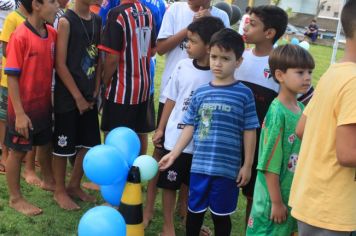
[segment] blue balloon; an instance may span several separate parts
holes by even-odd
[[[299,44],[299,40],[296,38],[292,38],[291,40],[291,44],[294,45],[298,45]]]
[[[124,219],[122,215],[118,211],[113,208],[106,206],[98,206],[89,210],[84,214],[80,220],[78,228],[78,236],[97,236],[101,235],[110,236],[126,236],[126,224]]]
[[[125,187],[126,181],[125,182],[121,182],[117,184],[105,186],[106,185],[100,186],[101,194],[105,201],[109,203],[113,206],[114,206],[118,207],[120,204],[121,198]]]
[[[126,127],[118,127],[109,132],[106,138],[105,143],[107,145],[113,146],[114,147],[118,149],[123,153],[129,167],[131,167],[134,161],[137,157],[140,151],[140,142],[139,138],[135,132],[133,130]]]
[[[156,160],[152,157],[148,155],[141,155],[134,161],[133,166],[135,166],[139,167],[141,182],[150,180],[151,179],[157,174],[158,168],[158,164]]]
[[[99,185],[111,185],[122,181],[126,181],[127,174],[129,170],[129,168],[123,153],[119,150],[112,146],[106,145],[97,145],[89,150],[86,154],[83,161],[83,168],[86,175],[91,181]]]

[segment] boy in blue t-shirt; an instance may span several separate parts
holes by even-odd
[[[256,130],[259,126],[253,94],[249,88],[245,86],[234,77],[234,71],[242,62],[242,54],[244,50],[244,43],[242,37],[236,32],[231,29],[224,29],[213,35],[210,44],[210,68],[214,75],[212,82],[197,89],[190,104],[183,121],[185,126],[179,139],[172,151],[163,157],[159,164],[161,170],[167,169],[180,154],[193,137],[194,143],[194,148],[190,179],[188,211],[186,226],[186,235],[198,235],[203,222],[205,211],[209,208],[211,212],[215,230],[215,235],[231,235],[231,223],[230,216],[236,209],[239,187],[246,185],[249,181],[255,148],[256,136]],[[245,162],[241,168],[241,144],[243,139],[245,150]]]

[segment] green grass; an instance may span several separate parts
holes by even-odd
[[[68,212],[59,208],[53,200],[51,193],[43,191],[38,188],[29,186],[23,180],[21,184],[24,196],[31,202],[42,208],[44,212],[42,215],[34,217],[27,217],[17,213],[7,206],[8,196],[7,188],[5,176],[1,175],[0,178],[0,235],[47,235],[51,236],[68,235],[77,235],[77,226],[81,217],[86,211],[95,206],[92,204],[78,202],[82,209],[75,212]],[[316,68],[313,74],[313,84],[315,85],[321,76],[329,66],[332,49],[327,47],[312,45],[310,51],[314,57],[316,62]],[[232,220],[233,230],[232,235],[244,235],[244,219],[245,199],[241,194],[239,200],[238,207],[238,211],[232,215]],[[161,199],[158,195],[155,207],[156,209],[155,217],[153,221],[146,231],[146,235],[157,235],[161,230],[163,224],[161,206]],[[156,105],[158,102],[159,86],[161,75],[164,65],[164,59],[158,56],[158,67],[155,85],[156,89]],[[177,217],[177,225],[176,229],[177,235],[184,235],[184,230]],[[210,214],[207,214],[205,224],[212,228],[212,223],[210,219]],[[99,200],[97,204],[103,203],[99,192],[90,192],[96,195]],[[152,154],[152,146],[150,146],[148,153]],[[338,52],[339,59],[343,52]],[[144,184],[143,190],[146,189]]]

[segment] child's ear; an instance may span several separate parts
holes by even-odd
[[[41,4],[41,3],[36,0],[33,0],[32,3],[32,8],[35,9],[39,9],[39,8]]]
[[[265,37],[268,39],[274,40],[272,39],[274,38],[276,34],[276,30],[274,28],[270,28],[265,31]]]
[[[239,68],[243,61],[243,57],[241,56],[236,62],[236,68]]]
[[[210,54],[210,48],[209,43],[205,45],[206,50],[207,54]]]
[[[284,73],[282,70],[278,69],[276,70],[275,71],[275,79],[280,83],[284,81],[283,77]]]

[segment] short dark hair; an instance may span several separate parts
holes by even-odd
[[[253,7],[251,10],[251,14],[255,15],[263,22],[264,26],[264,30],[271,29],[271,28],[276,30],[276,34],[274,38],[273,39],[273,43],[275,43],[285,32],[288,22],[288,18],[287,14],[284,10],[279,7],[272,5],[262,5],[264,6]]]
[[[249,6],[248,5],[245,9],[245,13],[249,13],[250,12],[252,8]]]
[[[217,18],[218,17],[206,16],[208,17],[203,17],[196,20],[189,24],[187,28],[190,32],[198,34],[204,43],[205,44],[209,44],[211,38],[213,34],[224,28],[225,28],[224,24],[221,19]]]
[[[314,59],[308,51],[297,45],[288,44],[279,46],[272,51],[269,57],[269,63],[270,71],[275,81],[278,83],[277,78],[276,80],[275,74],[276,70],[280,70],[286,72],[290,68],[314,69],[315,65]]]
[[[33,12],[32,3],[34,1],[38,1],[39,3],[43,3],[43,0],[20,0],[20,2],[29,14],[31,14]]]
[[[244,43],[242,36],[232,29],[228,28],[226,28],[219,31],[212,36],[209,47],[218,46],[216,47],[222,48],[227,51],[233,50],[237,60],[240,59],[243,53],[245,48]]]
[[[355,36],[356,28],[356,0],[349,0],[344,6],[342,10],[341,16],[341,20],[343,28],[346,38],[352,38]]]

